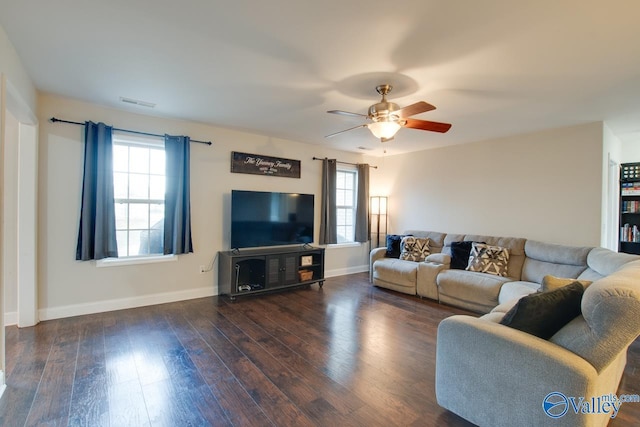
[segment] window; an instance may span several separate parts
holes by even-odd
[[[336,217],[337,237],[337,243],[347,243],[354,242],[355,238],[355,232],[356,194],[357,171],[354,169],[338,169],[336,173],[336,201],[337,213]]]
[[[118,248],[118,257],[157,255],[163,253],[164,237],[165,160],[164,139],[154,137],[137,137],[113,132],[113,170],[117,244]]]

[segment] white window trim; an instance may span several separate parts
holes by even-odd
[[[357,176],[358,170],[356,166],[350,165],[341,165],[337,167],[337,172],[344,172],[355,173],[354,188],[354,196],[353,200],[354,204],[352,208],[353,212],[354,228],[354,235],[355,233],[355,214],[357,198]],[[330,244],[330,246],[343,246],[341,247],[356,246],[361,243],[354,240],[352,241],[347,241],[334,244]],[[355,240],[355,234],[354,237]]]
[[[113,267],[129,265],[134,265],[155,263],[170,262],[177,261],[178,259],[177,255],[173,254],[168,255],[154,255],[135,257],[111,258],[107,258],[96,261],[96,267]]]
[[[131,145],[136,145],[151,148],[155,148],[164,147],[164,143],[162,137],[152,136],[139,135],[135,135],[120,131],[113,131],[112,138],[113,143],[117,143]]]
[[[330,244],[326,245],[327,249],[334,249],[353,247],[359,247],[367,243],[363,242],[346,242],[342,243]]]

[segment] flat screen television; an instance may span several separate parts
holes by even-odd
[[[314,217],[314,195],[310,194],[232,190],[231,199],[231,249],[269,246],[303,244],[313,243]]]

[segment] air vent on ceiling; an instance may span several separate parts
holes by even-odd
[[[373,148],[363,146],[359,146],[358,149],[362,150],[369,151],[373,150]]]
[[[150,108],[154,108],[156,104],[144,101],[134,99],[130,98],[120,97],[120,102],[131,104],[145,107]]]

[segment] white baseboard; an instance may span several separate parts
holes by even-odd
[[[16,325],[17,323],[17,312],[5,312],[4,317],[4,324],[5,326],[9,326]]]
[[[368,264],[364,265],[350,267],[325,271],[325,278],[333,277],[351,274],[365,272],[369,272],[369,265]]]
[[[162,293],[129,298],[116,299],[89,303],[47,308],[38,310],[39,318],[42,321],[119,310],[166,303],[212,296],[217,295],[217,289],[210,287],[182,291]],[[369,265],[362,265],[325,271],[325,278],[364,272],[368,271]],[[5,313],[5,325],[13,325],[17,324],[17,313],[13,312],[9,313]]]
[[[210,287],[198,288],[189,290],[163,293],[148,295],[137,297],[117,299],[90,303],[48,308],[39,310],[39,319],[42,321],[77,316],[139,307],[166,303],[199,298],[212,296],[217,294],[217,289]]]

